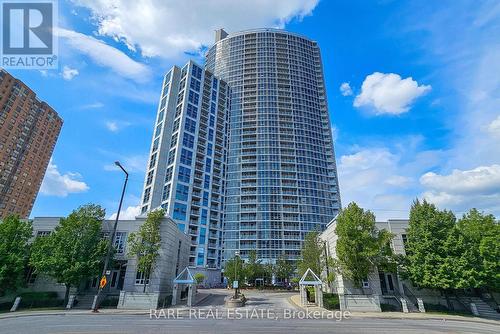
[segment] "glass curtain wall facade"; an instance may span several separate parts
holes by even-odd
[[[237,249],[243,258],[248,257],[250,251],[255,250],[259,258],[267,262],[274,262],[276,258],[283,254],[290,259],[295,259],[299,256],[302,243],[306,234],[310,231],[325,229],[326,224],[334,218],[340,209],[340,200],[334,151],[319,47],[316,42],[295,34],[273,29],[260,29],[228,34],[221,30],[216,33],[216,42],[209,50],[206,57],[206,68],[231,86],[231,112],[226,201],[224,213],[224,259],[232,258]]]
[[[181,68],[175,66],[165,75],[154,130],[142,197],[142,214],[160,207],[177,222],[179,229],[191,236],[190,266],[207,270],[220,269],[221,264],[222,234],[222,208],[224,204],[225,180],[228,139],[227,134],[229,103],[229,87],[225,82],[216,78],[213,74],[192,62]],[[220,274],[208,274],[207,281],[220,281]]]

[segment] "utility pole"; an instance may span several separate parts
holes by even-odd
[[[94,298],[92,309],[92,312],[98,312],[99,305],[100,301],[99,299],[101,295],[104,288],[109,280],[111,272],[108,268],[109,263],[110,259],[118,222],[122,206],[124,196],[128,180],[129,175],[127,171],[122,166],[119,161],[116,161],[115,164],[117,166],[125,173],[125,177],[118,209],[112,232],[110,236],[109,235],[107,254],[105,259],[104,266],[97,294]]]

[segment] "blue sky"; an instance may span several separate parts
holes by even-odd
[[[405,218],[413,198],[426,198],[443,208],[451,209],[461,214],[473,206],[500,217],[500,59],[500,3],[496,1],[449,0],[435,1],[348,0],[203,1],[125,1],[85,0],[59,1],[59,70],[43,71],[10,71],[32,88],[63,117],[64,125],[43,185],[31,216],[53,216],[66,215],[79,205],[90,202],[99,203],[107,209],[108,216],[116,211],[123,178],[112,162],[119,160],[132,173],[125,202],[126,217],[137,212],[162,75],[174,64],[181,65],[190,58],[203,62],[203,51],[212,43],[214,30],[223,26],[228,32],[257,27],[280,27],[303,34],[317,41],[321,47],[337,160],[343,205],[353,200],[376,212],[378,219]]]

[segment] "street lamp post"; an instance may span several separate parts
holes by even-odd
[[[128,180],[129,174],[120,163],[119,161],[116,161],[115,164],[117,166],[125,173],[125,178],[122,190],[121,196],[117,213],[113,227],[112,233],[109,237],[108,244],[107,253],[104,264],[103,272],[101,277],[106,278],[106,282],[109,282],[109,277],[111,273],[108,269],[110,259],[118,222],[122,206],[124,196]],[[99,299],[101,295],[103,289],[105,286],[100,285],[97,294],[94,299],[92,310],[92,312],[98,312],[99,304]]]
[[[239,281],[237,279],[237,257],[239,257],[239,251],[235,251],[235,259],[234,257],[235,263],[234,271],[235,273],[235,278],[233,282],[233,286],[235,281],[236,283],[237,281],[238,286],[235,286],[235,293],[234,298],[236,299],[238,296],[238,291]]]

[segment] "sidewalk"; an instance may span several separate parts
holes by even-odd
[[[43,316],[54,315],[59,315],[63,316],[70,315],[88,315],[90,314],[98,316],[103,315],[149,315],[149,310],[129,310],[113,309],[100,309],[98,313],[92,313],[91,310],[65,310],[61,309],[32,311],[25,311],[27,310],[12,312],[0,313],[0,320],[3,319],[23,317]]]
[[[92,313],[91,310],[80,310],[82,309],[74,310],[57,309],[49,310],[34,310],[32,311],[24,310],[13,312],[0,313],[0,320],[3,319],[33,316],[38,316],[59,315],[63,316],[68,315],[88,315],[90,314],[98,316],[101,315],[149,315],[151,311],[140,309],[134,310],[124,309],[108,308],[100,309],[98,313]],[[209,293],[200,293],[195,303],[194,307],[209,298],[213,294]],[[185,309],[188,310],[187,306],[182,304],[172,307],[174,308],[178,308],[181,310]]]
[[[432,313],[425,313],[415,312],[411,313],[395,312],[351,312],[351,318],[368,318],[391,319],[405,319],[426,320],[459,321],[475,322],[499,325],[500,327],[500,321],[487,319],[471,316],[470,317],[457,315],[451,315]],[[300,305],[300,295],[297,294],[287,299],[294,306],[306,310],[317,311],[315,310],[324,311],[328,310],[316,306],[312,307],[304,307]]]

